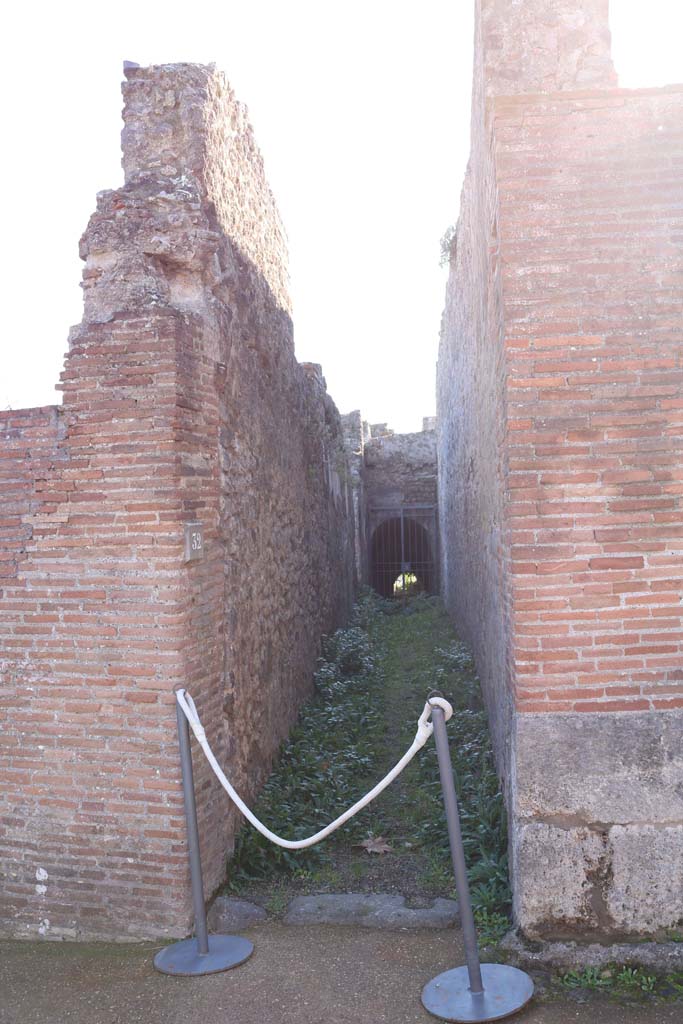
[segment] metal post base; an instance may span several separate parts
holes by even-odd
[[[516,1012],[526,1005],[533,995],[534,987],[532,979],[524,972],[511,966],[483,963],[481,969],[484,992],[474,995],[469,988],[469,979],[467,967],[463,966],[444,972],[427,983],[422,992],[422,1004],[432,1014],[447,1021],[462,1022],[483,1022],[500,1020]]]
[[[254,949],[253,943],[243,937],[226,935],[208,935],[208,953],[200,954],[197,939],[193,937],[173,944],[159,951],[154,958],[154,965],[157,970],[165,974],[183,976],[198,976],[222,972],[237,966],[246,961],[251,955]]]

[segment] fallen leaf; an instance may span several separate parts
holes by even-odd
[[[383,837],[379,836],[380,837],[370,837],[363,841],[354,845],[361,847],[369,853],[382,854],[392,852],[392,848],[389,843],[386,842]]]

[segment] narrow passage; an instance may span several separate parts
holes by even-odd
[[[324,642],[322,663],[316,675],[316,696],[307,704],[254,810],[270,827],[296,839],[321,826],[355,800],[385,773],[409,745],[428,692],[438,688],[452,702],[456,712],[449,726],[474,907],[485,938],[498,938],[508,927],[509,898],[505,810],[495,771],[479,684],[468,649],[457,638],[438,598],[420,595],[403,604],[365,592],[357,604],[352,624]],[[296,853],[276,848],[245,825],[238,838],[235,856],[229,867],[229,890],[260,904],[277,917],[295,895],[336,892],[404,894],[412,905],[455,895],[452,876],[434,745],[431,740],[393,785],[377,801],[318,847]]]

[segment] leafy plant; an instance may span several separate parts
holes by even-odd
[[[505,914],[480,908],[474,914],[480,948],[481,947],[494,944],[500,941],[510,928],[510,922],[508,916]]]
[[[379,712],[368,696],[374,685],[374,663],[367,632],[357,625],[337,632],[323,642],[324,658],[315,674],[316,697],[304,706],[297,725],[282,748],[277,765],[260,794],[253,810],[273,830],[293,838],[304,837],[320,828],[363,795],[366,778],[375,766],[378,735],[382,726]],[[229,873],[231,888],[238,888],[242,881],[267,877],[273,872],[298,872],[325,860],[324,847],[318,846],[299,851],[286,850],[271,843],[252,828],[245,827],[239,832]],[[354,818],[339,830],[348,839],[358,836],[358,822]]]
[[[635,989],[647,993],[655,991],[657,980],[656,976],[646,974],[641,968],[624,966],[616,975],[615,980],[617,985],[623,989]]]
[[[655,974],[648,974],[643,968],[626,965],[609,964],[603,967],[587,967],[582,970],[568,971],[559,978],[560,985],[565,988],[600,991],[617,998],[634,998],[642,999],[651,997],[664,998],[678,998],[683,992],[683,974],[670,974],[660,978]]]
[[[613,975],[611,971],[596,967],[587,967],[581,970],[573,970],[561,975],[560,980],[561,984],[568,988],[575,989],[579,988],[593,990],[606,989],[613,985]]]

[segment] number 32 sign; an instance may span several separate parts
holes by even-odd
[[[201,559],[203,557],[204,547],[203,528],[200,523],[195,522],[185,524],[184,532],[185,548],[184,558],[185,562]]]

